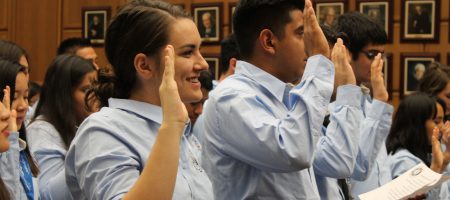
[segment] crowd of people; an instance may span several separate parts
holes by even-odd
[[[29,73],[33,73],[26,50],[13,42],[0,40],[0,199],[34,200],[39,199],[204,199],[358,199],[358,195],[371,191],[398,177],[419,163],[424,163],[437,173],[450,172],[450,124],[447,120],[450,113],[450,68],[435,62],[427,67],[414,93],[404,98],[394,114],[382,73],[387,36],[380,24],[367,16],[356,12],[346,13],[336,18],[331,25],[320,26],[310,0],[240,0],[233,15],[233,34],[221,43],[220,80],[214,80],[208,70],[208,65],[201,53],[201,35],[190,15],[178,7],[158,0],[135,0],[127,3],[110,22],[105,37],[105,53],[112,68],[98,66],[96,53],[87,39],[69,38],[60,43],[55,59],[49,65],[42,85],[29,81]],[[444,183],[412,199],[450,199],[450,184]]]

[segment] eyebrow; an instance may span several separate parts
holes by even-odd
[[[188,48],[196,48],[196,45],[192,44],[186,44],[188,45],[184,45],[180,47],[179,48],[179,49]]]

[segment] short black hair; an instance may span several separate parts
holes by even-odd
[[[229,68],[229,62],[231,58],[240,59],[240,55],[236,40],[236,38],[234,34],[231,34],[228,38],[224,39],[221,43],[221,53],[220,58],[221,62],[220,73],[223,74],[227,72]]]
[[[233,27],[240,53],[243,59],[248,59],[253,53],[255,43],[260,33],[264,29],[270,29],[277,37],[282,38],[284,37],[284,26],[293,20],[290,15],[290,11],[295,10],[299,10],[303,12],[305,2],[302,0],[240,0],[233,14]]]
[[[207,70],[200,72],[199,78],[198,78],[201,84],[201,88],[203,88],[209,91],[211,91],[213,88],[212,77],[211,73]]]
[[[351,13],[346,13],[338,17],[333,24],[332,28],[338,33],[342,32],[346,34],[349,40],[349,44],[346,45],[352,54],[352,59],[354,60],[358,59],[359,52],[366,46],[370,44],[378,45],[382,45],[386,44],[388,40],[387,35],[383,27],[378,23],[367,16],[358,12],[349,12]]]
[[[77,38],[68,38],[61,42],[58,48],[57,49],[57,55],[67,54],[76,54],[76,51],[81,48],[88,47],[92,47],[92,45],[89,39]]]

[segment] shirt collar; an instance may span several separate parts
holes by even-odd
[[[148,119],[157,123],[161,125],[162,123],[162,119],[163,115],[162,111],[162,107],[143,102],[128,99],[124,99],[110,98],[109,100],[108,98],[109,107],[118,109],[133,113],[142,117]],[[184,133],[186,136],[190,136],[190,132],[191,122],[189,121],[185,126]]]
[[[286,87],[286,83],[285,83],[272,75],[250,63],[243,61],[239,60],[237,63],[235,74],[241,74],[253,80],[269,91],[276,98],[282,103],[284,91]]]
[[[19,138],[18,140],[20,152],[21,151],[23,150],[26,149],[27,145],[26,141],[23,140]]]

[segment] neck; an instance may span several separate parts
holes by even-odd
[[[157,87],[137,87],[133,88],[129,99],[133,100],[147,103],[158,106],[161,106],[161,103],[159,93],[159,86]],[[152,86],[150,83],[149,86]]]

